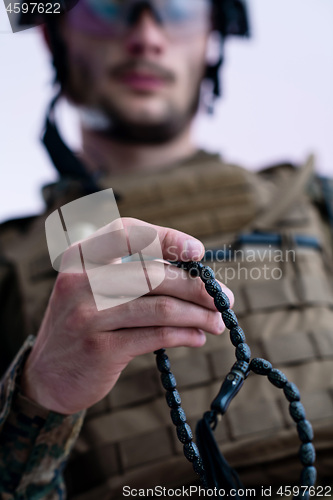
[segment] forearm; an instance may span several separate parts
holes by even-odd
[[[31,500],[38,498],[57,499],[64,498],[64,489],[62,477],[62,472],[71,449],[79,433],[84,416],[84,411],[73,415],[62,415],[42,407],[22,395],[18,384],[21,371],[25,361],[33,344],[34,339],[30,337],[26,342],[7,371],[1,383],[0,416],[0,491],[3,499],[10,499],[19,494]]]

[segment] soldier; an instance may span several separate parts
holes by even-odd
[[[3,498],[64,498],[66,488],[70,499],[102,499],[123,497],[131,488],[176,487],[197,481],[176,439],[157,377],[152,352],[164,347],[173,348],[170,355],[189,421],[194,422],[208,407],[234,360],[234,350],[227,336],[219,336],[225,327],[201,281],[190,279],[182,269],[166,266],[166,280],[149,294],[113,308],[97,312],[85,274],[54,273],[49,260],[44,231],[44,220],[59,207],[90,193],[111,187],[116,191],[121,217],[134,217],[143,228],[155,227],[161,241],[164,259],[200,260],[206,247],[206,258],[219,276],[229,279],[236,297],[236,310],[255,356],[267,357],[301,388],[303,401],[315,427],[319,475],[323,481],[332,471],[332,401],[333,335],[332,246],[327,222],[330,211],[329,181],[314,179],[312,158],[299,170],[288,164],[254,174],[195,148],[190,138],[190,127],[198,105],[201,80],[206,77],[212,84],[213,95],[218,95],[218,71],[222,61],[222,44],[227,34],[246,34],[248,27],[243,4],[236,0],[123,0],[83,0],[61,17],[51,16],[45,25],[45,38],[52,53],[61,94],[81,109],[83,149],[79,157],[74,156],[59,137],[54,117],[55,99],[51,104],[43,140],[60,175],[60,181],[43,189],[47,209],[42,216],[6,222],[1,228],[1,362],[4,375],[1,388],[1,490]],[[238,468],[246,486],[290,485],[297,481],[301,467],[296,458],[299,443],[280,393],[260,378],[252,376],[224,418],[216,436],[229,460]],[[221,34],[221,52],[214,65],[206,64],[207,40],[213,27]],[[232,303],[232,293],[224,287]],[[133,222],[125,218],[125,227]]]

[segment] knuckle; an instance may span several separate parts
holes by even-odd
[[[120,224],[122,229],[123,227],[127,233],[128,229],[129,231],[131,227],[139,225],[144,225],[148,223],[143,223],[143,222],[137,219],[130,217],[123,217],[120,219],[116,220],[115,224],[118,229],[120,228],[119,224]]]
[[[79,305],[69,311],[65,320],[65,330],[73,332],[78,331],[82,331],[87,329],[90,322],[90,315],[86,308],[82,305]]]
[[[74,286],[74,278],[72,274],[62,273],[60,273],[57,278],[54,288],[56,294],[60,296],[66,296],[66,297],[71,294]]]
[[[171,317],[170,316],[174,311],[173,303],[171,299],[169,297],[165,296],[161,296],[156,299],[155,308],[156,317],[164,319]]]
[[[156,328],[156,334],[160,340],[162,346],[163,345],[167,345],[170,340],[171,335],[173,331],[174,330],[166,326],[161,326]]]
[[[114,311],[115,313],[126,310],[126,317],[135,319],[140,315],[147,316],[152,314],[152,308],[149,300],[145,300],[147,297],[140,297],[129,301],[124,304],[119,305]]]
[[[154,261],[145,261],[145,265],[152,288],[155,292],[159,290],[161,285],[163,284],[166,279],[172,280],[168,272],[165,268],[164,262]]]
[[[132,223],[138,222],[138,219],[131,217],[124,217],[121,219],[123,223],[125,226],[129,224],[134,224]]]
[[[60,266],[58,270],[62,273],[82,273],[83,271],[81,259],[79,245],[75,244],[66,249],[66,250],[61,257]]]
[[[109,335],[103,334],[96,334],[92,335],[86,336],[83,339],[83,351],[91,355],[93,353],[103,353],[108,350],[109,350],[110,344],[110,339]]]

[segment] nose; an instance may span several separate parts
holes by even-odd
[[[126,47],[129,53],[134,56],[143,55],[159,55],[164,52],[166,39],[163,27],[155,18],[153,14],[149,9],[145,9],[139,14],[130,28],[126,36]]]

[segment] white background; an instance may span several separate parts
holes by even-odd
[[[250,41],[235,39],[228,42],[226,49],[226,61],[223,72],[223,99],[217,104],[214,117],[199,117],[195,127],[195,133],[199,144],[213,151],[220,151],[225,159],[238,162],[247,168],[257,169],[275,162],[287,160],[301,163],[309,152],[315,152],[317,159],[317,167],[320,172],[333,175],[333,4],[332,0],[248,0],[253,35]],[[47,54],[37,31],[31,30],[17,34],[4,34],[8,27],[3,2],[0,0],[0,169],[1,173],[0,192],[0,221],[9,217],[34,213],[42,207],[39,189],[42,184],[54,180],[56,175],[39,141],[45,109],[52,92],[52,75]],[[66,108],[62,113],[66,139],[73,147],[78,144],[76,117]]]

